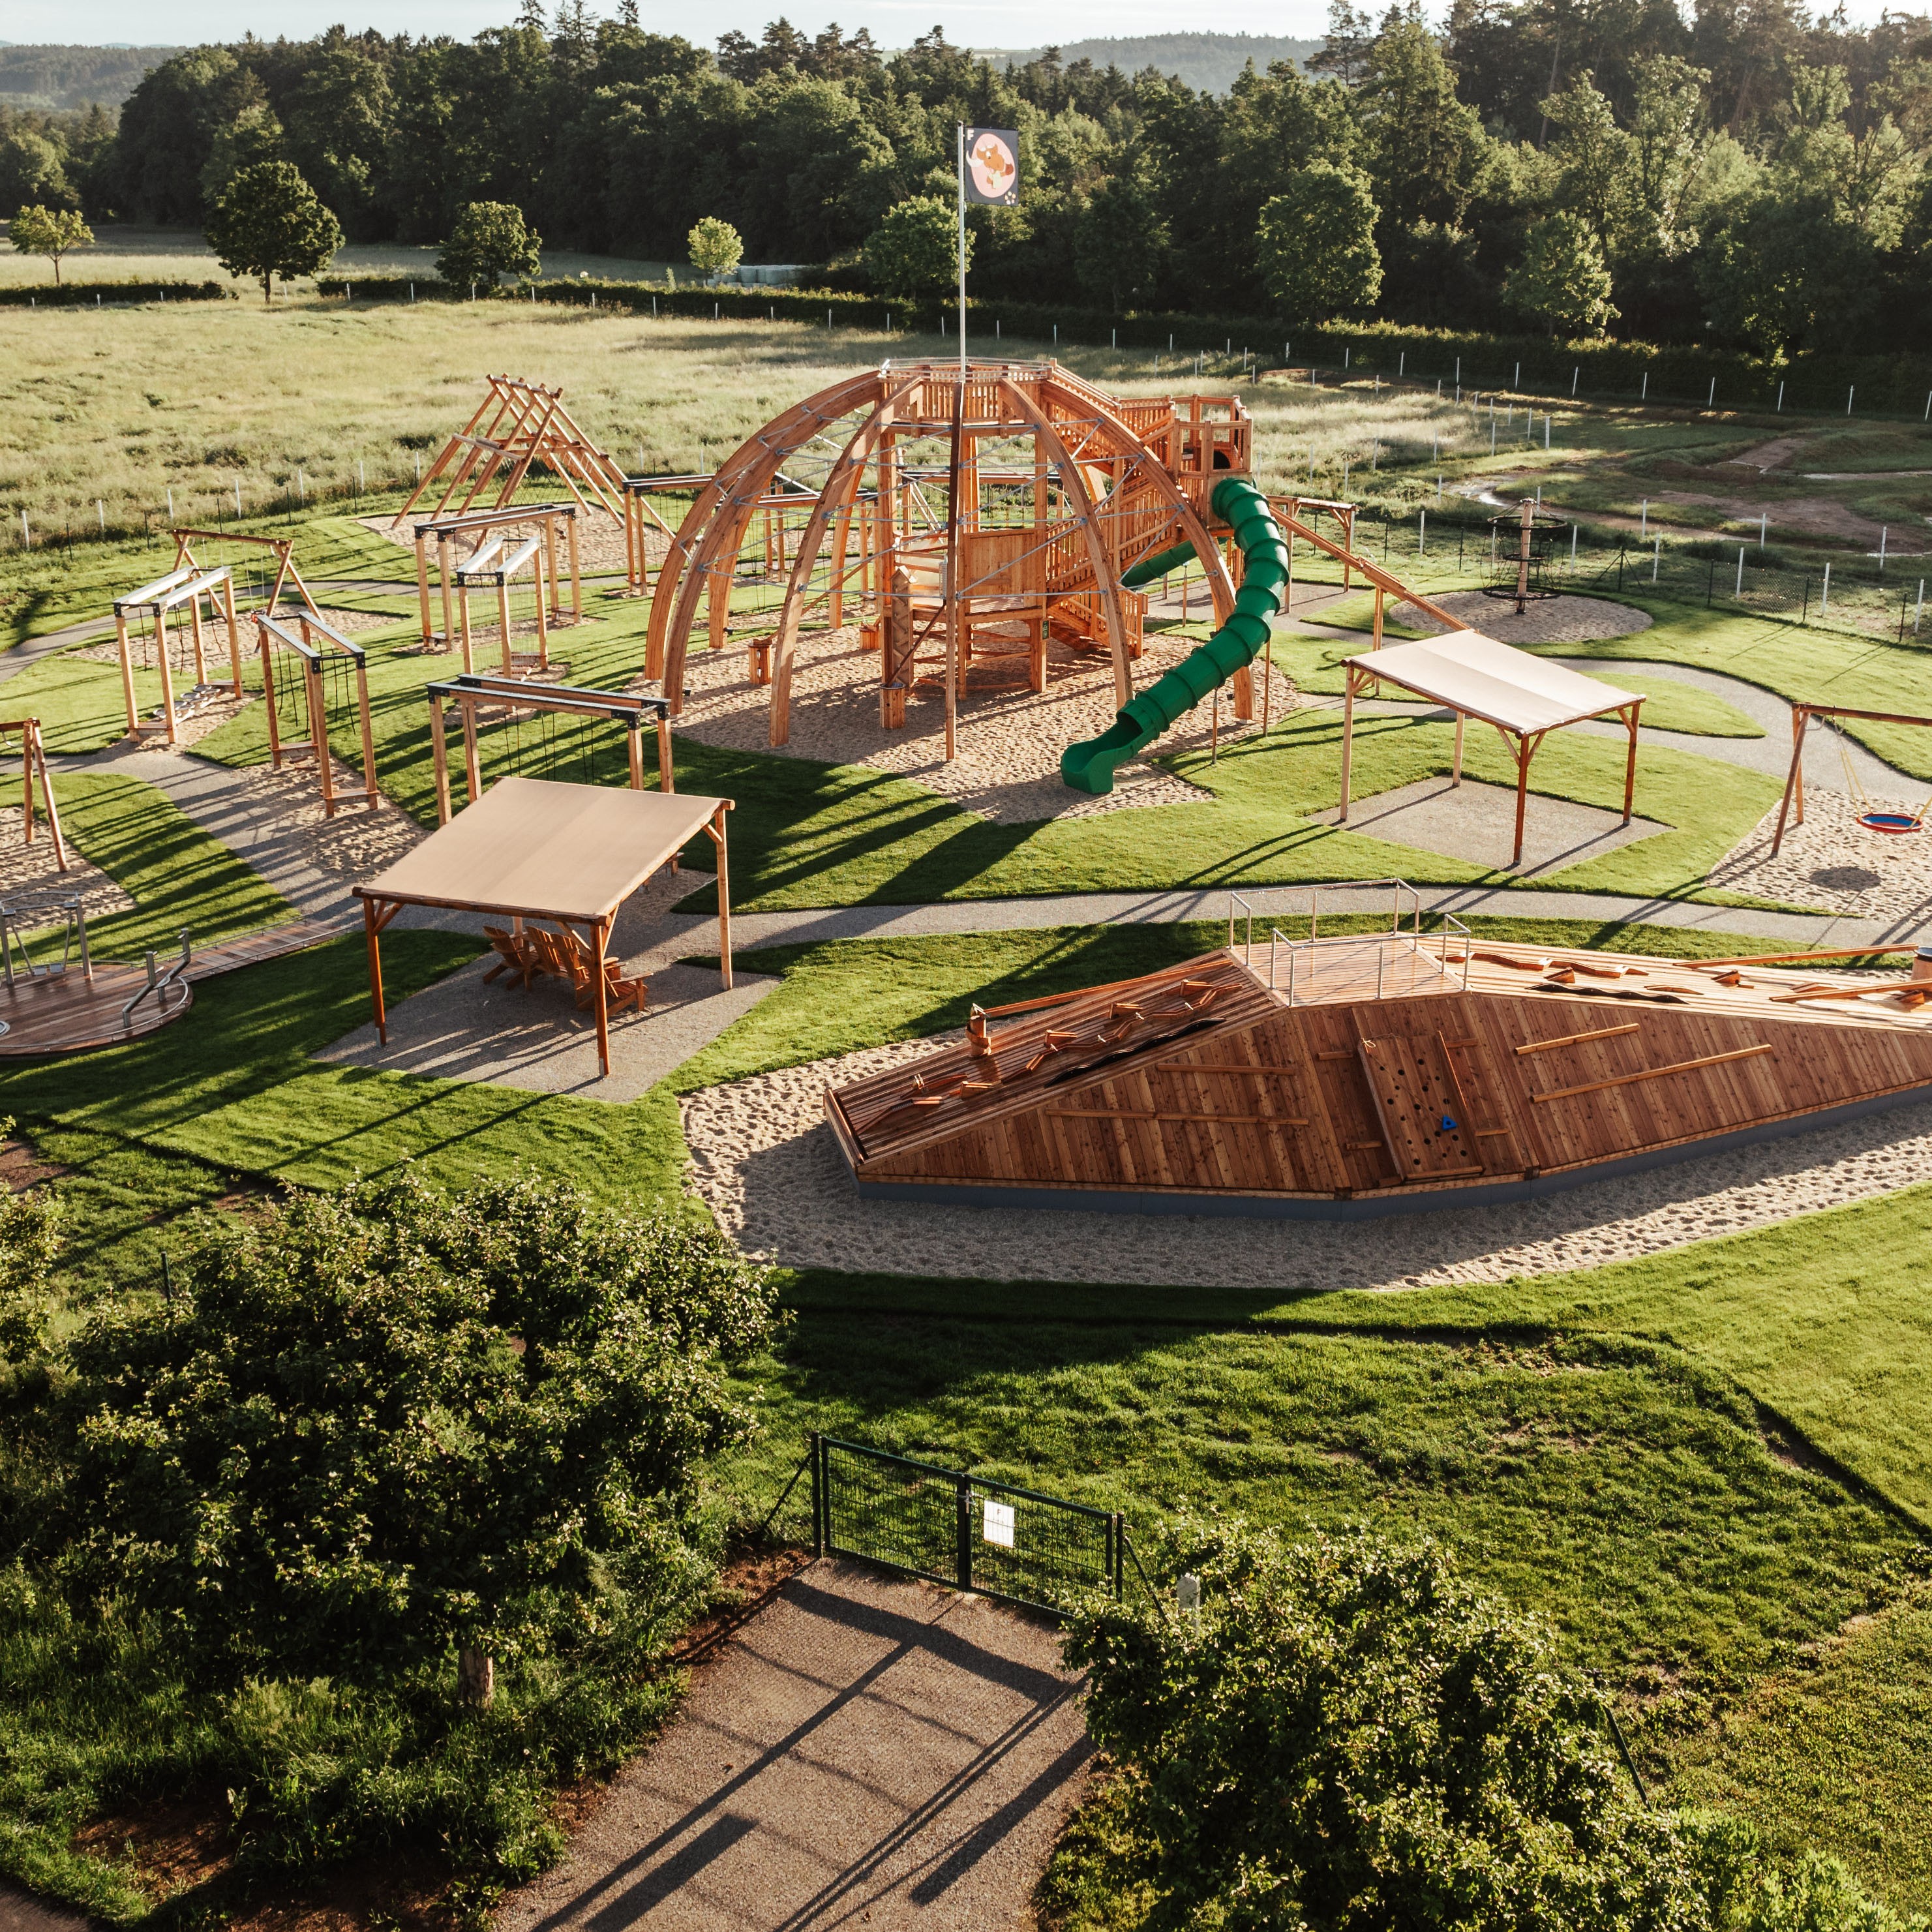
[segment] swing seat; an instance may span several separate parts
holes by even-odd
[[[1888,836],[1906,836],[1922,831],[1924,823],[1923,816],[1909,813],[1874,811],[1860,814],[1857,822],[1865,829]]]

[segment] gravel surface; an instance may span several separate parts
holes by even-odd
[[[1771,848],[1780,808],[1774,805],[1748,836],[1714,866],[1708,879],[1710,886],[1886,922],[1894,928],[1910,930],[1932,918],[1932,830],[1899,836],[1871,831],[1857,822],[1861,810],[1874,808],[1918,813],[1927,803],[1922,789],[1910,797],[1870,798],[1864,806],[1846,794],[1807,784],[1805,822],[1787,825],[1781,850],[1773,858]]]
[[[918,1058],[954,1034],[867,1050],[702,1090],[682,1101],[694,1188],[742,1248],[788,1265],[952,1277],[1129,1282],[1158,1286],[1377,1289],[1494,1280],[1624,1260],[1897,1190],[1932,1174],[1932,1101],[1788,1139],[1698,1158],[1643,1174],[1601,1180],[1537,1202],[1405,1214],[1348,1223],[977,1208],[860,1199],[823,1113],[823,1089]]]
[[[1060,1828],[1084,1789],[1090,1758],[1075,1678],[1060,1666],[1058,1640],[1049,1628],[975,1598],[827,1560],[794,1577],[695,1676],[692,1690],[660,1742],[622,1772],[558,1867],[506,1900],[495,1916],[499,1932],[613,1932],[640,1923],[669,1932],[828,1932],[832,1927],[944,1928],[946,1932],[1007,1932],[1031,1923],[1030,1896]]]
[[[1520,616],[1510,602],[1491,598],[1481,591],[1452,592],[1432,600],[1472,628],[1498,641],[1516,645],[1551,642],[1586,642],[1632,634],[1651,627],[1653,620],[1648,613],[1609,600],[1569,594],[1532,602]],[[1443,634],[1444,626],[1416,607],[1403,602],[1392,608],[1389,620],[1406,628],[1432,636]]]
[[[1106,731],[1117,715],[1110,661],[1105,654],[1051,646],[1047,692],[992,687],[992,678],[1009,675],[1010,665],[974,670],[958,711],[956,759],[944,758],[944,692],[937,682],[922,682],[909,694],[904,730],[883,731],[878,722],[879,654],[860,651],[856,628],[802,635],[794,662],[790,737],[783,754],[816,760],[869,766],[912,779],[982,818],[999,823],[1030,823],[1160,805],[1208,801],[1210,794],[1138,759],[1118,768],[1114,791],[1099,798],[1070,790],[1059,777],[1060,754],[1068,744]],[[694,647],[686,662],[687,706],[676,728],[681,734],[734,748],[768,752],[770,688],[750,683],[745,650],[735,641],[718,651]],[[1150,638],[1134,676],[1142,690],[1196,647],[1192,638]],[[1213,729],[1213,706],[1204,703],[1157,742],[1162,754],[1208,744]],[[1256,728],[1235,724],[1225,690],[1220,715],[1222,739],[1228,741]]]
[[[23,814],[20,806],[0,807],[0,898],[27,894],[51,896],[80,892],[86,916],[92,920],[130,909],[134,902],[116,880],[83,857],[70,836],[63,838],[68,868],[64,874],[58,868],[52,836],[44,815],[37,808],[35,836],[31,845],[23,841]]]

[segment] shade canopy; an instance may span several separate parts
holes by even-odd
[[[365,901],[434,905],[584,924],[606,922],[619,905],[689,841],[704,832],[729,802],[716,797],[601,788],[519,777],[506,777],[378,876],[354,890]]]
[[[1640,700],[1640,698],[1468,628],[1423,641],[1397,644],[1348,658],[1346,662],[1366,674],[1514,734],[1538,733],[1606,713]]]

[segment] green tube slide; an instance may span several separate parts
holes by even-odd
[[[1288,548],[1261,489],[1246,477],[1228,477],[1216,485],[1210,500],[1212,511],[1230,526],[1244,558],[1244,580],[1232,616],[1204,644],[1119,711],[1114,724],[1102,736],[1067,746],[1060,760],[1063,781],[1070,787],[1098,796],[1111,791],[1117,766],[1138,754],[1222,682],[1255,661],[1268,644],[1271,620],[1279,611],[1290,569]],[[1164,574],[1195,554],[1192,544],[1184,543],[1142,561],[1124,575],[1123,586],[1132,589]]]

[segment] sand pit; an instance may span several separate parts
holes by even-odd
[[[684,1130],[694,1158],[692,1185],[742,1248],[787,1265],[936,1276],[1275,1289],[1401,1288],[1595,1267],[1894,1192],[1932,1174],[1932,1101],[1792,1138],[1697,1159],[1640,1175],[1603,1180],[1535,1202],[1394,1216],[1376,1222],[1331,1223],[976,1208],[860,1199],[823,1114],[823,1088],[922,1056],[933,1042],[891,1045],[700,1091],[682,1100]]]
[[[271,812],[278,835],[295,835],[296,854],[304,862],[331,876],[360,883],[386,867],[427,836],[422,826],[385,797],[373,808],[362,803],[362,773],[338,759],[333,771],[338,804],[333,819],[326,815],[314,770],[306,760],[290,763],[278,771],[264,766],[235,773],[236,798],[248,807],[264,806]]]
[[[856,627],[802,636],[794,670],[790,740],[782,752],[799,758],[868,766],[914,780],[976,815],[998,823],[1030,823],[1154,806],[1207,802],[1212,795],[1140,759],[1118,768],[1114,792],[1100,798],[1072,790],[1059,778],[1059,758],[1066,744],[1104,732],[1117,714],[1110,663],[1106,655],[1052,646],[1046,693],[994,686],[992,680],[1012,675],[1006,662],[973,672],[958,711],[956,759],[944,760],[943,688],[924,681],[908,696],[906,728],[888,734],[878,725],[878,654],[860,651]],[[676,728],[682,734],[732,748],[767,752],[770,688],[750,683],[745,649],[734,641],[717,652],[694,647],[687,661],[688,705]],[[1196,646],[1195,639],[1150,637],[1135,671],[1136,688],[1144,689]],[[1208,746],[1214,708],[1205,701],[1156,746],[1161,754]],[[1221,691],[1220,735],[1224,744],[1255,731],[1258,723],[1237,724],[1227,688]],[[1286,708],[1283,690],[1276,690],[1276,712]]]
[[[1480,590],[1452,592],[1432,600],[1468,626],[1501,642],[1516,645],[1541,643],[1579,643],[1631,635],[1650,627],[1653,620],[1647,613],[1611,600],[1568,594],[1532,601],[1520,616],[1508,600],[1491,598]],[[1404,602],[1392,608],[1389,620],[1406,629],[1429,636],[1443,634],[1444,626],[1416,607]]]
[[[68,868],[64,874],[58,868],[52,838],[44,817],[37,808],[35,836],[31,845],[24,842],[22,812],[19,806],[0,807],[0,899],[27,898],[36,902],[79,893],[86,917],[95,919],[132,908],[134,901],[111,877],[82,857],[70,836],[64,840]]]
[[[1774,806],[1746,838],[1713,868],[1707,880],[1710,886],[1884,922],[1890,928],[1912,929],[1932,916],[1932,830],[1908,836],[1891,836],[1869,830],[1857,822],[1858,813],[1865,808],[1916,812],[1924,805],[1924,794],[1901,799],[1872,799],[1863,807],[1843,793],[1807,785],[1805,823],[1787,825],[1781,850],[1774,859],[1770,852],[1780,810]]]

